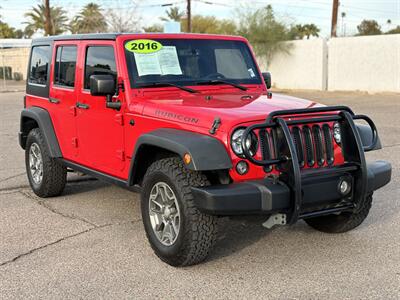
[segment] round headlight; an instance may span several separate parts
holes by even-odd
[[[237,156],[243,157],[242,138],[245,131],[245,128],[240,128],[235,131],[232,135],[231,140],[231,145],[232,149]],[[247,137],[246,141],[246,145],[249,150],[251,155],[253,156],[256,154],[258,146],[258,141],[256,136],[252,131]]]
[[[341,143],[341,131],[339,123],[335,123],[333,129],[333,136],[336,142],[336,143],[340,145]]]

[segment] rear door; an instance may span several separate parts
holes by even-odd
[[[76,65],[77,65],[78,41],[64,41],[62,42],[55,42],[53,52],[51,67],[49,98],[51,114],[53,123],[62,153],[64,158],[75,161],[78,154],[76,123],[76,113],[75,108],[77,87],[75,78],[77,74]]]
[[[82,164],[93,169],[118,177],[123,177],[122,172],[125,165],[124,145],[123,122],[122,110],[118,111],[110,108],[106,108],[106,96],[92,96],[90,93],[90,76],[94,74],[109,74],[113,75],[117,83],[117,67],[116,52],[114,48],[115,41],[82,41],[81,44],[82,49],[81,54],[83,58],[83,69],[81,74],[82,86],[78,93],[77,119],[78,133],[78,140],[80,155],[80,159]],[[122,92],[117,98],[120,102],[124,102]]]

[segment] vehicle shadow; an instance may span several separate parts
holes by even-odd
[[[239,252],[247,247],[268,236],[272,231],[263,227],[262,224],[268,217],[264,216],[263,217],[257,216],[250,216],[252,217],[230,218],[223,218],[219,219],[218,230],[218,239],[214,250],[208,260],[209,261],[217,260],[229,256],[234,253]]]
[[[85,176],[72,176],[67,179],[67,183],[64,190],[62,194],[63,196],[72,195],[88,192],[97,190],[111,185],[92,177],[84,175]]]

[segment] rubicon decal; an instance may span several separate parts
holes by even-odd
[[[156,116],[158,116],[170,119],[174,119],[188,123],[194,123],[194,124],[198,123],[199,119],[192,117],[180,114],[178,114],[166,111],[158,110],[156,110],[155,113]]]

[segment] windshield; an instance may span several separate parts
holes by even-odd
[[[185,39],[157,39],[155,40],[134,40],[125,42],[125,50],[131,85],[133,87],[152,86],[155,82],[159,85],[163,83],[173,83],[181,86],[188,85],[194,86],[217,80],[238,84],[261,84],[261,80],[257,68],[247,44],[241,41],[223,40]]]

